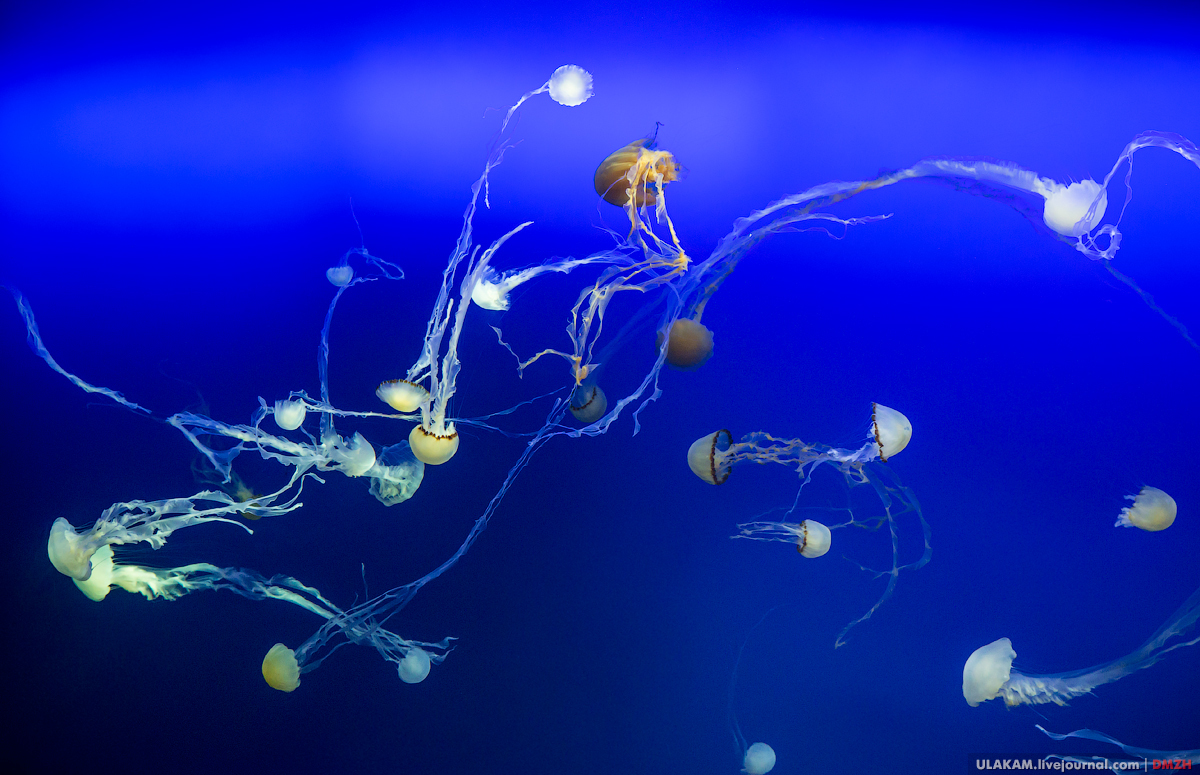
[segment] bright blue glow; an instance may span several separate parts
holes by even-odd
[[[11,527],[9,618],[27,635],[9,646],[28,710],[13,732],[48,765],[80,765],[64,747],[39,744],[66,728],[91,757],[112,743],[94,698],[156,708],[166,685],[185,688],[195,708],[236,708],[120,751],[123,768],[218,767],[213,739],[241,747],[246,769],[323,766],[402,770],[737,771],[722,713],[736,649],[765,610],[783,604],[750,637],[740,664],[736,702],[740,727],[778,753],[776,772],[845,770],[847,753],[895,768],[956,771],[969,751],[1042,750],[1047,744],[1026,713],[964,706],[957,687],[963,659],[979,644],[1009,634],[1033,667],[1100,663],[1134,647],[1193,589],[1199,495],[1188,413],[1200,376],[1194,350],[1131,291],[1077,251],[1033,228],[1010,203],[916,182],[862,194],[830,211],[843,218],[893,213],[833,241],[820,234],[777,234],[750,252],[703,312],[717,339],[714,358],[696,373],[662,372],[662,399],[602,436],[546,440],[475,547],[387,624],[410,639],[460,638],[420,685],[402,686],[370,649],[342,649],[287,698],[264,687],[256,662],[276,640],[295,646],[312,634],[313,616],[284,607],[204,594],[161,605],[122,594],[89,602],[45,562],[45,531],[56,516],[86,523],[111,503],[194,494],[193,447],[174,430],[87,397],[30,355],[17,314],[1,326],[10,453],[2,488]],[[654,127],[688,172],[668,193],[684,249],[705,258],[736,219],[786,195],[831,180],[867,180],[933,155],[993,156],[1064,182],[1104,176],[1127,141],[1148,128],[1200,138],[1197,52],[1179,47],[1177,16],[1161,29],[1056,17],[914,29],[901,20],[777,19],[623,8],[597,20],[560,6],[531,25],[485,11],[451,22],[433,16],[199,21],[191,41],[160,11],[141,27],[69,13],[22,22],[1,102],[4,232],[0,274],[32,299],[46,344],[65,368],[146,406],[244,423],[258,406],[300,389],[319,395],[313,355],[332,290],[324,271],[358,245],[404,268],[405,281],[364,283],[344,294],[330,330],[330,390],[336,406],[386,411],[373,392],[413,364],[464,205],[506,107],[560,64],[577,61],[596,74],[596,97],[576,109],[533,100],[523,108],[477,229],[484,246],[527,219],[535,222],[498,253],[499,270],[606,250],[627,222],[590,191],[597,161]],[[782,547],[727,540],[733,526],[794,501],[796,478],[773,466],[707,489],[683,466],[681,446],[713,427],[768,430],[855,447],[861,409],[874,399],[900,407],[917,423],[913,445],[892,464],[934,525],[934,561],[902,579],[894,596],[835,653],[830,637],[877,599],[878,588],[836,549],[811,562]],[[528,442],[468,428],[458,455],[405,502],[388,508],[338,473],[304,491],[303,510],[250,524],[254,537],[223,524],[186,530],[140,564],[174,568],[198,560],[299,578],[344,608],[429,572],[454,554]],[[1200,173],[1174,153],[1139,151],[1115,266],[1196,334],[1200,278],[1194,260]],[[1195,748],[1197,656],[1184,649],[1156,667],[1050,712],[1056,729],[1092,727],[1158,751]],[[562,387],[561,362],[535,364],[521,381],[487,325],[466,322],[454,416],[481,418]],[[560,335],[586,269],[532,279],[494,323],[524,357]],[[1149,482],[1174,496],[1180,517],[1162,536],[1111,528],[1124,497]],[[649,372],[654,336],[630,338],[603,383],[612,404]],[[880,535],[843,529],[849,557],[875,569],[889,563]],[[393,444],[391,420],[338,418],[338,431]],[[533,430],[547,417],[545,401],[490,424]],[[262,464],[240,473],[258,492],[274,492],[280,469]],[[846,492],[816,480],[803,497],[838,504]],[[614,323],[637,307],[625,298],[612,309]]]

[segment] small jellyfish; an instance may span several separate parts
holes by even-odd
[[[275,643],[265,656],[262,663],[262,674],[268,685],[277,690],[290,693],[300,685],[300,669],[293,649],[288,648],[282,643]]]
[[[579,385],[572,393],[569,409],[572,415],[581,423],[590,424],[604,415],[608,405],[605,393],[598,385],[592,384],[590,385]]]
[[[1012,669],[1012,662],[1016,655],[1008,638],[1001,638],[974,651],[965,664],[963,674],[963,696],[971,707],[986,701],[1000,696],[1008,706],[1052,703],[1065,706],[1072,698],[1091,693],[1098,686],[1118,680],[1138,670],[1150,667],[1171,650],[1200,643],[1200,637],[1167,645],[1172,639],[1181,638],[1193,628],[1200,617],[1200,588],[1147,640],[1132,653],[1095,667],[1053,674],[1024,674]]]
[[[1123,508],[1114,526],[1135,527],[1152,532],[1164,530],[1172,525],[1177,515],[1177,505],[1173,498],[1162,490],[1149,486],[1144,486],[1137,495],[1127,495],[1125,499],[1133,501],[1133,505]]]
[[[413,647],[400,661],[397,667],[399,676],[404,683],[413,684],[422,682],[429,675],[431,664],[429,653],[419,647]]]
[[[372,479],[370,490],[373,496],[387,507],[406,501],[413,496],[421,484],[424,473],[424,463],[416,458],[406,441],[385,448],[378,457],[375,464],[365,475]]]
[[[762,742],[756,742],[748,747],[743,758],[743,767],[741,771],[750,775],[764,775],[772,770],[776,763],[776,755],[771,746]]]
[[[352,267],[345,263],[340,265],[328,268],[326,272],[327,278],[331,284],[339,288],[348,286],[354,278],[354,272]]]
[[[678,370],[689,371],[698,369],[712,357],[714,343],[712,332],[696,319],[681,318],[674,321],[669,330],[665,360],[670,365]],[[662,337],[660,333],[660,345]]]
[[[378,397],[393,408],[402,413],[409,413],[414,412],[430,399],[430,393],[423,387],[410,381],[399,379],[393,379],[381,383],[376,391]]]
[[[577,106],[588,100],[594,94],[593,87],[593,77],[589,72],[576,65],[563,65],[555,70],[551,76],[547,86],[551,99],[562,105],[572,107]]]
[[[275,402],[273,416],[277,425],[284,430],[295,430],[302,425],[306,417],[307,409],[302,400],[281,400]]]

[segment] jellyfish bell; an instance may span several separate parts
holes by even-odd
[[[1107,192],[1100,184],[1093,180],[1089,179],[1065,186],[1058,185],[1045,195],[1044,221],[1049,228],[1061,235],[1069,237],[1078,237],[1091,231],[1103,217],[1107,206]],[[1086,217],[1092,205],[1096,201],[1095,210],[1090,218]]]
[[[357,477],[365,474],[376,464],[376,454],[371,444],[358,432],[348,439],[340,437],[336,432],[330,431],[323,439],[322,446],[330,461],[338,465],[340,470],[348,476]]]
[[[831,545],[831,533],[828,527],[821,523],[814,520],[806,519],[799,524],[797,536],[797,551],[806,558],[814,558],[822,556],[827,553]]]
[[[910,441],[912,433],[912,427],[907,417],[898,411],[877,403],[872,403],[872,433],[881,460],[886,463],[890,458],[904,449]]]
[[[569,409],[573,416],[581,423],[589,424],[603,416],[607,409],[607,399],[603,390],[593,383],[592,385],[579,385],[573,391],[570,402]]]
[[[698,369],[711,358],[714,345],[712,332],[695,319],[679,318],[672,324],[666,337],[667,344],[665,358],[667,363],[677,369],[687,371]],[[662,346],[663,335],[660,331],[658,338],[658,347]]]
[[[304,421],[307,410],[303,402],[299,400],[281,400],[275,402],[273,416],[277,425],[283,430],[294,430],[300,427]]]
[[[752,775],[764,775],[772,770],[776,763],[776,755],[771,746],[761,742],[756,742],[748,747],[744,756],[742,772]]]
[[[398,674],[402,681],[409,684],[420,683],[429,675],[431,661],[428,653],[419,647],[412,647],[398,664]]]
[[[331,267],[327,269],[326,274],[327,278],[331,284],[337,287],[344,287],[350,284],[354,275],[353,269],[347,264]]]
[[[981,703],[995,698],[1001,693],[1001,687],[1010,680],[1012,660],[1016,657],[1009,638],[1001,638],[977,649],[970,656],[964,666],[962,690],[964,698],[971,707],[976,707]]]
[[[93,566],[91,561],[96,549],[89,546],[85,536],[81,534],[63,517],[59,517],[53,522],[47,546],[48,556],[53,566],[60,572],[78,581],[87,581],[92,573]]]
[[[652,149],[653,139],[641,138],[615,151],[603,160],[597,169],[594,178],[594,186],[597,194],[612,205],[625,206],[630,200],[630,188],[634,190],[634,205],[638,207],[655,205],[657,188],[680,178],[680,166],[670,152]]]
[[[451,459],[458,450],[460,440],[453,423],[446,423],[445,432],[441,434],[417,424],[410,433],[408,441],[413,454],[418,460],[427,465],[440,465]]]
[[[75,585],[90,599],[98,602],[104,599],[112,587],[114,571],[113,552],[112,547],[108,545],[103,545],[91,556],[91,572],[88,578],[84,580],[73,578]]]
[[[578,106],[593,96],[593,78],[590,72],[576,65],[564,65],[555,70],[548,83],[549,94],[552,99],[562,105],[570,107]]]
[[[385,449],[378,455],[375,465],[366,475],[372,478],[370,489],[371,494],[384,505],[389,506],[404,502],[413,496],[423,480],[424,465],[413,453],[408,442],[402,441]]]
[[[1133,504],[1122,509],[1114,526],[1136,527],[1146,531],[1153,532],[1164,530],[1172,525],[1177,515],[1177,505],[1173,498],[1162,490],[1149,486],[1144,486],[1136,496],[1127,495],[1125,499],[1132,500]]]
[[[292,692],[300,685],[300,669],[293,650],[280,643],[276,643],[268,652],[264,658],[262,665],[262,675],[270,687],[284,692]]]
[[[688,465],[697,476],[709,484],[718,485],[723,483],[728,479],[732,466],[726,459],[726,453],[733,442],[729,430],[723,429],[698,439],[690,445],[687,455]]]
[[[422,386],[406,380],[395,379],[385,381],[379,385],[376,391],[378,397],[397,411],[404,413],[411,413],[430,400],[430,393]]]

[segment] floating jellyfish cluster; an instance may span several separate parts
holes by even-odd
[[[1128,144],[1105,179],[1062,184],[1012,164],[972,158],[934,158],[872,180],[823,183],[740,217],[705,259],[686,254],[667,208],[667,186],[679,180],[680,165],[652,136],[622,145],[599,164],[592,182],[598,198],[623,211],[629,230],[613,231],[614,246],[581,258],[551,259],[531,266],[501,269],[495,265],[509,240],[532,224],[523,221],[487,245],[474,241],[474,219],[481,202],[487,208],[491,173],[513,147],[509,124],[524,102],[544,93],[561,106],[579,107],[593,95],[592,75],[568,64],[508,109],[468,199],[461,232],[449,255],[416,361],[404,372],[380,375],[376,394],[388,411],[338,408],[328,394],[329,334],[340,298],[364,282],[404,280],[400,266],[355,248],[325,273],[334,291],[319,338],[318,398],[301,389],[260,405],[246,424],[229,423],[196,412],[156,413],[115,390],[93,385],[60,366],[44,345],[29,301],[10,287],[35,354],[78,387],[176,429],[198,453],[214,489],[154,501],[132,500],[108,506],[90,526],[78,527],[63,516],[51,522],[47,550],[50,562],[92,600],[101,601],[114,589],[169,600],[200,590],[226,590],[254,600],[280,600],[314,613],[322,620],[314,635],[294,648],[278,642],[264,655],[260,670],[268,686],[290,693],[336,649],[348,643],[373,647],[407,684],[423,681],[449,655],[453,637],[434,642],[410,640],[385,628],[419,591],[454,566],[478,538],[529,460],[550,438],[603,435],[628,411],[636,434],[644,413],[663,393],[658,380],[663,369],[700,370],[714,353],[714,334],[700,319],[722,284],[754,246],[775,233],[866,225],[891,216],[835,217],[824,208],[864,193],[917,178],[936,178],[973,194],[1002,188],[1017,194],[1018,208],[1049,235],[1108,267],[1194,344],[1183,324],[1157,307],[1146,293],[1107,264],[1121,245],[1120,214],[1108,223],[1108,187],[1119,168],[1144,146],[1169,149],[1200,167],[1200,152],[1186,138],[1148,131]],[[549,341],[537,352],[519,355],[494,325],[497,344],[513,355],[519,375],[548,356],[566,363],[560,391],[528,400],[548,403],[541,427],[502,431],[528,440],[503,482],[456,551],[423,576],[343,609],[295,578],[202,564],[164,569],[145,567],[121,555],[134,543],[158,549],[179,530],[216,522],[233,523],[252,533],[243,519],[283,518],[300,507],[304,487],[337,486],[329,474],[367,481],[371,494],[388,507],[404,503],[460,449],[462,426],[488,431],[512,409],[482,418],[455,417],[452,404],[465,368],[458,348],[465,328],[486,325],[487,312],[511,308],[514,290],[550,272],[582,277],[574,304],[560,312],[567,341]],[[819,470],[839,477],[846,491],[866,485],[882,512],[865,517],[847,508],[844,521],[750,521],[737,525],[734,538],[792,544],[803,559],[827,556],[838,530],[853,526],[889,536],[892,567],[866,570],[887,581],[876,603],[836,634],[835,646],[888,601],[902,571],[919,569],[931,560],[931,532],[914,492],[902,484],[890,461],[909,445],[914,426],[901,411],[876,403],[858,448],[847,449],[754,431],[735,439],[728,429],[707,433],[686,449],[687,466],[707,485],[721,485],[742,463],[774,463],[794,469],[801,479],[792,511]],[[1023,674],[1011,668],[1016,653],[1004,637],[973,653],[964,668],[963,695],[972,706],[1000,696],[1008,705],[1064,702],[1152,664],[1174,649],[1200,641],[1182,641],[1200,617],[1200,591],[1134,653],[1095,668],[1048,675]],[[629,337],[654,337],[657,356],[628,395],[607,396],[600,379]],[[1176,520],[1176,503],[1163,491],[1145,486],[1116,524],[1160,532]],[[232,467],[241,454],[254,454],[291,472],[283,487],[258,495],[243,484]],[[744,773],[764,775],[776,764],[776,753],[766,742],[747,743],[733,718]],[[335,427],[363,417],[385,418],[407,429],[386,443]],[[911,529],[924,541],[920,556],[902,560],[900,534]],[[610,305],[620,295],[637,300],[632,312]],[[1095,732],[1071,735],[1111,740]],[[1131,165],[1125,177],[1127,206]]]

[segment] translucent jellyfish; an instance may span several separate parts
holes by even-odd
[[[1146,531],[1154,532],[1164,530],[1174,523],[1177,513],[1177,505],[1173,498],[1162,490],[1145,485],[1137,495],[1127,495],[1126,499],[1134,502],[1131,506],[1123,508],[1114,526],[1136,527]]]
[[[551,99],[560,104],[571,107],[580,105],[593,95],[593,78],[589,72],[576,65],[565,65],[556,69],[548,82],[547,87]]]
[[[347,264],[343,264],[326,269],[327,278],[331,284],[337,287],[344,287],[350,284],[353,279],[354,275],[353,269]]]
[[[294,400],[281,400],[275,402],[273,416],[276,423],[282,430],[296,430],[302,425],[308,410],[302,401]]]
[[[704,483],[719,485],[727,481],[734,465],[745,463],[776,463],[795,468],[802,478],[800,492],[821,465],[827,464],[839,470],[850,487],[869,483],[884,508],[884,516],[861,519],[848,508],[849,519],[830,526],[815,520],[792,522],[758,521],[740,524],[736,538],[794,544],[803,557],[819,557],[827,552],[832,540],[831,531],[851,526],[876,529],[887,523],[891,537],[893,565],[882,572],[858,566],[878,576],[888,576],[887,586],[878,601],[862,616],[848,624],[837,636],[835,646],[841,646],[849,629],[870,617],[891,594],[901,570],[921,568],[931,557],[930,532],[915,496],[885,467],[875,461],[887,461],[906,447],[912,435],[912,425],[902,413],[880,404],[873,404],[872,417],[867,441],[857,450],[841,449],[795,439],[780,439],[761,432],[748,433],[735,443],[728,430],[720,430],[700,438],[689,447],[687,458],[689,467]],[[916,515],[924,538],[924,550],[920,558],[910,563],[901,563],[897,518],[909,513]]]
[[[1090,693],[1095,688],[1151,666],[1172,650],[1200,643],[1200,635],[1188,641],[1169,643],[1185,636],[1200,617],[1200,588],[1149,638],[1132,653],[1095,667],[1054,674],[1023,674],[1011,668],[1016,655],[1008,638],[1002,638],[978,649],[969,657],[964,667],[963,680],[963,696],[971,707],[1000,696],[1008,706],[1054,703],[1063,706],[1073,698]]]
[[[374,466],[364,474],[372,479],[370,490],[373,496],[387,507],[410,499],[420,486],[424,473],[424,463],[417,459],[406,442],[401,442],[384,449],[377,459]]]
[[[270,687],[285,692],[291,692],[298,688],[300,681],[300,669],[295,656],[295,652],[281,643],[275,643],[265,656],[263,661],[261,670],[264,678]]]
[[[1069,733],[1061,734],[1051,732],[1038,725],[1034,726],[1051,738],[1059,741],[1070,738],[1086,739],[1109,744],[1118,747],[1135,759],[1142,759],[1141,766],[1132,761],[1133,767],[1128,766],[1125,762],[1112,762],[1108,757],[1094,756],[1085,757],[1054,754],[1046,757],[1047,761],[1052,759],[1068,762],[1086,763],[1097,769],[1096,763],[1104,764],[1098,769],[1111,769],[1115,771],[1127,771],[1131,769],[1176,770],[1193,769],[1192,765],[1200,765],[1200,749],[1169,751],[1146,749],[1127,745],[1105,734],[1088,729],[1077,730]],[[1106,766],[1118,763],[1123,766]]]
[[[757,742],[750,745],[747,749],[743,759],[743,767],[741,771],[750,775],[764,775],[772,770],[776,763],[776,755],[773,749],[767,743]]]
[[[300,507],[298,500],[302,488],[298,486],[287,500],[281,500],[296,480],[292,479],[280,490],[249,503],[242,502],[223,492],[204,491],[192,496],[154,501],[137,500],[115,504],[106,509],[91,528],[81,531],[74,528],[66,518],[58,517],[52,525],[47,545],[48,556],[54,567],[62,573],[79,581],[88,581],[93,571],[93,558],[102,547],[143,542],[156,549],[163,545],[175,530],[196,525],[217,522],[227,522],[253,532],[234,517],[245,511],[258,517],[282,515]]]

